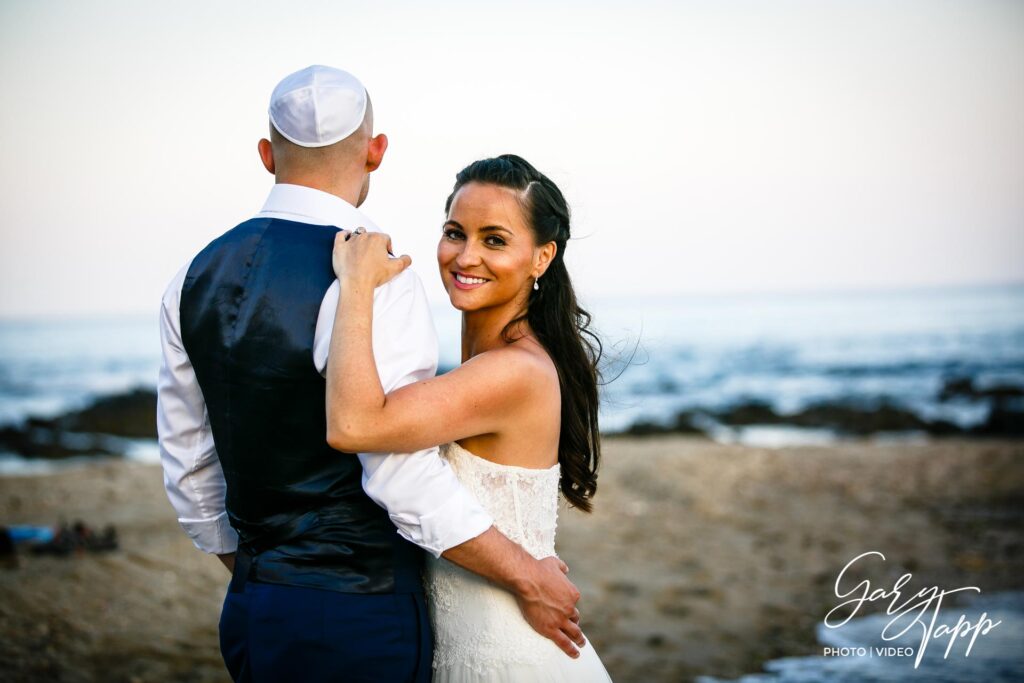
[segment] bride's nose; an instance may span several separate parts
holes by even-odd
[[[460,269],[465,268],[469,268],[481,264],[481,255],[478,247],[468,240],[463,243],[463,247],[456,258],[456,264]]]

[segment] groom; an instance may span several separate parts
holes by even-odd
[[[324,375],[338,290],[331,264],[333,239],[339,229],[376,228],[357,208],[367,197],[370,173],[378,168],[388,145],[385,135],[374,135],[372,107],[363,84],[345,71],[314,65],[286,77],[271,94],[269,139],[259,140],[259,157],[277,181],[260,213],[214,240],[180,271],[163,296],[161,315],[162,364],[158,387],[158,430],[167,491],[182,526],[199,549],[217,554],[232,573],[220,621],[221,651],[235,681],[430,681],[432,638],[420,577],[424,549],[484,576],[513,591],[528,622],[573,657],[583,642],[575,606],[579,596],[556,557],[538,561],[496,530],[489,515],[460,484],[435,447],[414,453],[344,454],[326,445]],[[434,374],[437,361],[436,337],[421,282],[410,270],[378,289],[374,300],[374,353],[386,392]]]

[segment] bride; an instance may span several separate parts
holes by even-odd
[[[457,175],[437,252],[441,277],[453,306],[462,312],[462,365],[447,374],[408,385],[384,396],[372,353],[372,291],[410,263],[408,257],[389,259],[389,240],[385,234],[342,231],[335,243],[334,266],[341,288],[328,365],[327,409],[333,446],[348,451],[414,451],[443,442],[442,452],[460,479],[494,518],[497,528],[537,558],[553,555],[559,491],[572,506],[588,512],[595,492],[599,449],[597,371],[600,343],[588,329],[590,317],[577,303],[563,257],[570,234],[568,205],[556,185],[519,156],[505,155],[472,163]],[[527,624],[512,594],[442,558],[429,558],[425,580],[434,631],[434,681],[610,681],[597,653],[588,643],[574,660]]]

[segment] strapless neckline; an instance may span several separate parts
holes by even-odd
[[[449,450],[456,450],[461,453],[486,467],[489,466],[499,470],[510,471],[514,471],[522,473],[533,473],[537,475],[546,474],[560,469],[560,463],[556,462],[553,466],[546,468],[532,468],[499,463],[490,460],[470,451],[454,441],[446,445]]]

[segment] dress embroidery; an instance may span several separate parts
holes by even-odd
[[[449,683],[464,683],[484,681],[610,681],[592,646],[583,648],[581,659],[571,660],[552,642],[535,632],[523,618],[513,595],[485,579],[443,559],[430,556],[427,560],[425,583],[434,631],[434,680]],[[497,464],[474,455],[454,442],[441,447],[441,453],[448,461],[462,483],[491,515],[498,529],[538,559],[554,555],[559,497],[560,467],[533,469]]]

